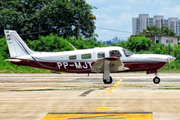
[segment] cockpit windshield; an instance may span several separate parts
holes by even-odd
[[[134,54],[134,53],[131,52],[126,49],[123,49],[123,51],[126,57],[128,57]]]

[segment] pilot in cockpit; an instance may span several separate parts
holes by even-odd
[[[120,51],[114,50],[110,52],[110,56],[113,57],[120,57],[121,56],[119,52]]]

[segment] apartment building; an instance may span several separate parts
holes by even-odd
[[[155,25],[160,28],[161,26],[161,19],[163,20],[163,24],[164,26],[168,26],[170,29],[174,30],[174,32],[178,35],[180,35],[180,19],[176,18],[177,17],[173,18],[164,19],[164,16],[162,15],[156,15],[153,17],[149,17],[149,14],[139,14],[139,17],[137,18],[132,18],[132,31],[133,35],[134,35],[138,34],[137,35],[141,32],[142,32],[144,28],[145,30],[147,26]]]

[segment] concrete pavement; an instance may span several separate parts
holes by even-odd
[[[86,74],[0,74],[0,120],[35,120],[64,119],[62,120],[71,119],[117,119],[145,119],[152,120],[150,119],[159,120],[180,120],[180,90],[180,79],[179,74],[168,74],[161,75],[161,82],[159,85],[155,85],[152,81],[153,75],[149,75],[138,73],[136,74],[111,74],[114,79],[113,84],[108,85],[104,85],[101,78],[103,74],[94,74],[89,76],[88,78]]]

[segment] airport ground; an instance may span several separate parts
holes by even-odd
[[[176,73],[162,73],[158,76],[161,78],[161,83],[157,85],[152,82],[154,75],[147,75],[144,73],[119,73],[117,74],[111,74],[114,80],[112,84],[107,85],[103,84],[102,79],[102,74],[90,74],[89,76],[86,74],[0,74],[0,119],[3,120],[75,120],[73,119],[80,120],[84,119],[89,120],[106,120],[119,119],[136,120],[134,119],[143,120],[180,120],[180,74]]]

